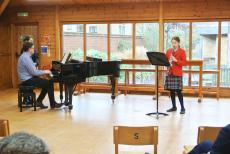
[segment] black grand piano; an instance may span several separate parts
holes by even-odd
[[[52,70],[53,78],[54,82],[55,82],[59,83],[60,95],[61,102],[63,102],[63,87],[65,92],[65,97],[64,104],[66,107],[67,105],[70,110],[73,108],[72,101],[72,97],[76,87],[78,83],[85,82],[87,78],[95,76],[106,75],[108,75],[110,79],[111,85],[111,89],[112,93],[111,98],[114,103],[115,97],[115,83],[116,85],[115,79],[119,77],[120,71],[120,61],[102,61],[102,59],[95,58],[91,57],[87,57],[87,61],[83,62],[75,60],[70,60],[69,61],[70,57],[68,54],[67,58],[64,58],[64,62],[56,61],[52,61]]]

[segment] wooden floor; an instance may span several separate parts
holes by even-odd
[[[179,111],[166,117],[162,117],[158,120],[154,117],[145,116],[146,113],[154,111],[155,103],[150,95],[119,95],[114,104],[111,103],[110,94],[89,93],[78,96],[75,96],[73,102],[74,108],[70,114],[67,109],[53,110],[39,110],[35,112],[31,109],[20,113],[17,107],[17,93],[15,89],[0,91],[0,118],[10,119],[11,133],[19,131],[26,131],[34,134],[44,139],[50,148],[51,154],[114,154],[113,135],[113,125],[144,126],[155,125],[159,126],[159,139],[158,154],[178,154],[182,153],[184,144],[196,144],[197,130],[198,126],[202,125],[219,126],[223,126],[230,123],[230,99],[220,99],[218,102],[216,99],[204,98],[203,103],[197,103],[197,98],[185,97],[186,115],[180,115]],[[143,147],[122,146],[121,149],[123,153],[133,153],[129,151],[137,151],[134,153],[143,153],[151,151],[151,146]],[[171,105],[169,97],[161,96],[160,99],[160,111],[164,111],[170,107]],[[58,93],[56,93],[57,101],[58,99]],[[46,98],[45,102],[48,102]]]

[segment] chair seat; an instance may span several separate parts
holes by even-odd
[[[25,107],[34,107],[34,111],[36,111],[36,93],[34,91],[35,87],[33,86],[31,86],[19,85],[18,94],[18,105],[20,109],[20,112],[22,112],[22,108]]]
[[[192,145],[185,145],[184,148],[183,154],[187,154],[196,146]]]
[[[29,92],[34,91],[32,90],[36,87],[32,86],[28,86],[20,85],[19,88],[20,91],[23,92]]]

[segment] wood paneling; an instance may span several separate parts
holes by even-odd
[[[7,16],[9,16],[9,22],[15,25],[24,23],[28,25],[35,23],[38,24],[39,38],[38,44],[37,47],[39,51],[41,45],[48,45],[49,51],[49,54],[44,55],[40,55],[40,59],[41,67],[45,66],[51,63],[52,60],[56,59],[56,50],[57,46],[56,47],[56,42],[58,38],[56,32],[58,27],[59,26],[55,24],[58,19],[56,15],[56,11],[55,7],[44,7],[40,8],[38,7],[35,7],[31,8],[13,8],[8,10]],[[28,17],[17,17],[17,12],[21,12],[19,11],[26,11],[30,14],[29,15]],[[44,41],[44,36],[48,36],[50,39],[50,43],[48,44]],[[60,53],[58,52],[57,52],[58,55]]]
[[[30,0],[11,0],[10,6],[16,6],[33,5],[73,5],[90,4],[109,4],[126,3],[137,3],[144,2],[148,3],[157,2],[160,0],[32,0],[34,1]],[[191,1],[189,0],[161,0],[159,1],[170,2],[182,2]],[[195,1],[206,1],[204,0],[192,0]]]
[[[165,2],[164,5],[164,19],[167,20],[171,20],[173,19],[178,20],[182,19],[181,20],[187,19],[185,20],[192,19],[190,20],[203,19],[217,19],[230,18],[230,1],[226,0],[220,0],[218,1],[202,1],[196,2],[192,1],[179,3],[169,3],[171,4]]]
[[[10,31],[8,24],[0,23],[0,35],[1,33],[0,42],[0,89],[2,89],[11,87],[11,66],[10,59],[9,44],[9,40],[10,36],[9,29]]]
[[[103,21],[101,22],[110,21],[122,21],[143,20],[157,20],[158,18],[158,3],[153,3],[149,4],[143,3],[139,3],[141,4],[118,4],[114,5],[110,4],[104,5],[106,4],[94,6],[96,5],[92,5],[72,6],[64,6],[60,7],[60,20],[63,21]]]

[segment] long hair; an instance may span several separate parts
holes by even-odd
[[[173,36],[175,37],[172,37],[171,41],[174,40],[178,42],[179,44],[180,42],[180,38],[177,36]]]
[[[25,42],[23,45],[22,50],[21,48],[21,53],[22,55],[24,51],[25,52],[29,50],[29,49],[33,47],[34,44],[31,42]]]
[[[180,38],[177,36],[173,36],[175,37],[172,37],[171,41],[174,40],[178,42],[180,44]],[[180,49],[180,45],[179,46]]]

